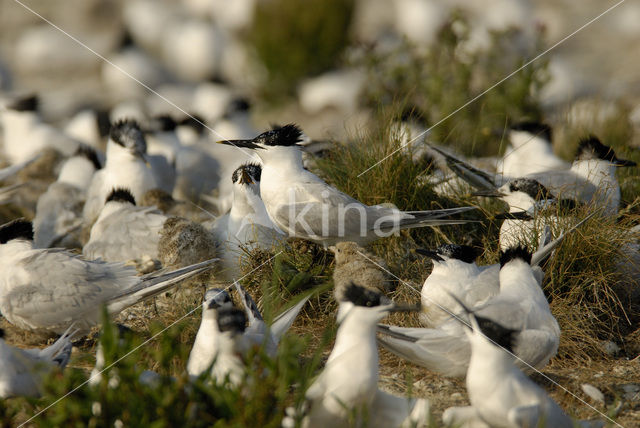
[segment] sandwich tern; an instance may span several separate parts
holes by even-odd
[[[79,142],[43,121],[38,113],[39,100],[36,95],[32,95],[15,100],[7,105],[5,109],[0,110],[0,116],[3,132],[3,151],[12,165],[29,160],[46,148],[52,148],[66,156],[70,156],[77,150]]]
[[[55,246],[64,247],[80,247],[80,235],[82,223],[82,209],[85,202],[87,188],[95,172],[101,168],[97,154],[93,148],[84,145],[80,145],[76,154],[65,161],[61,168],[57,180],[48,187],[46,192],[39,197],[36,207],[36,213],[33,221],[34,233],[34,245],[38,248],[47,248]]]
[[[525,248],[517,247],[501,253],[499,279],[500,288],[498,294],[487,300],[485,304],[474,310],[476,314],[517,330],[519,339],[515,347],[515,353],[525,364],[525,370],[531,367],[538,369],[543,368],[556,353],[559,345],[560,329],[550,310],[549,305],[531,266],[531,255]],[[379,330],[384,334],[378,338],[380,343],[392,352],[412,362],[447,376],[462,377],[467,373],[471,349],[459,319],[465,319],[466,314],[458,312],[453,318],[436,328],[404,328],[389,326],[380,326]]]
[[[250,140],[224,140],[218,142],[254,150],[263,162],[262,177],[260,189],[263,201],[272,221],[290,236],[312,240],[327,247],[341,241],[353,241],[362,245],[406,228],[465,223],[468,221],[445,219],[447,216],[464,212],[475,208],[465,207],[428,211],[415,211],[405,212],[382,205],[368,206],[330,186],[317,176],[303,167],[302,152],[298,144],[301,140],[302,132],[296,125],[290,124],[283,126],[278,126]]]
[[[448,408],[443,415],[443,422],[447,425],[480,426],[506,428],[518,427],[529,428],[544,426],[559,428],[573,428],[576,424],[545,391],[522,372],[515,363],[514,352],[520,341],[528,339],[521,336],[519,331],[505,327],[499,323],[471,313],[468,317],[472,330],[464,326],[471,348],[471,354],[466,381],[467,390],[471,406]],[[605,426],[601,421],[579,421],[577,427],[587,427]]]
[[[305,393],[306,401],[301,410],[287,409],[287,416],[283,422],[284,427],[296,426],[296,418],[302,417],[301,427],[343,427],[352,426],[351,418],[355,414],[357,426],[363,423],[376,427],[424,426],[428,423],[429,401],[425,399],[411,399],[393,396],[378,389],[378,351],[375,338],[376,324],[390,313],[396,311],[418,310],[418,307],[408,307],[395,304],[381,294],[352,283],[345,291],[343,300],[339,302],[337,319],[340,324],[333,349],[321,373]]]
[[[90,227],[99,215],[109,193],[115,188],[124,187],[129,189],[136,200],[141,200],[147,191],[157,187],[156,180],[152,171],[145,163],[146,143],[144,135],[136,122],[131,120],[121,120],[112,125],[106,151],[106,162],[103,168],[94,174],[88,189],[86,201],[83,211],[83,217],[86,225]]]
[[[521,122],[510,126],[508,134],[509,143],[502,158],[498,162],[497,173],[507,177],[519,177],[554,170],[566,170],[570,168],[570,164],[559,158],[553,153],[552,142],[552,130],[548,125],[537,122]]]
[[[140,277],[136,276],[136,270],[121,263],[108,263],[100,260],[88,261],[77,255],[62,249],[33,249],[33,234],[31,222],[19,219],[0,227],[0,258],[2,265],[0,280],[0,312],[10,323],[27,330],[62,333],[73,323],[80,332],[85,333],[100,322],[100,308],[105,304],[109,314],[113,315],[134,304],[157,295],[176,285],[181,281],[209,269],[215,259],[176,270]]]
[[[211,367],[218,351],[218,342],[216,337],[219,333],[217,321],[217,313],[220,308],[233,308],[233,303],[230,295],[223,289],[214,288],[206,291],[203,301],[202,316],[201,323],[199,328],[186,366],[188,374],[192,376],[199,376]]]
[[[21,349],[11,346],[4,341],[4,331],[0,328],[0,399],[17,396],[36,397],[40,396],[43,382],[46,376],[56,368],[64,369],[68,362],[72,351],[71,340],[75,333],[73,324],[63,333],[61,337],[48,347],[43,349]]]
[[[118,188],[112,190],[108,196],[99,216],[92,227],[89,240],[84,246],[82,250],[83,255],[89,260],[100,258],[109,262],[123,262],[147,258],[158,259],[158,246],[162,229],[167,217],[154,207],[138,207],[132,194],[126,189]]]
[[[258,248],[264,250],[271,250],[280,241],[284,238],[284,234],[273,224],[260,197],[261,167],[258,163],[249,163],[241,166],[234,171],[231,177],[233,184],[233,202],[230,212],[216,219],[211,227],[211,231],[217,242],[221,261],[221,275],[228,280],[233,280],[240,276],[242,255],[247,251]]]

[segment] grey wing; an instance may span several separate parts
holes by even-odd
[[[0,364],[0,370],[10,375],[3,379],[7,384],[3,386],[4,391],[3,396],[39,396],[42,377],[45,374],[53,367],[52,363],[35,358],[31,355],[17,348],[10,347],[5,344],[6,351],[3,355]]]
[[[128,210],[117,211],[94,225],[98,236],[94,236],[93,229],[91,239],[83,249],[83,253],[90,259],[102,258],[107,261],[125,261],[142,258],[144,256],[148,256],[154,259],[158,259],[158,245],[160,238],[160,232],[167,218],[153,207],[133,207]]]
[[[462,377],[466,375],[471,351],[467,338],[464,334],[458,335],[448,333],[439,329],[430,329],[389,327],[392,330],[416,338],[416,342],[385,335],[378,336],[378,342],[391,352],[413,363],[447,376]]]
[[[55,250],[35,250],[34,254],[20,262],[19,270],[9,278],[14,284],[5,296],[2,304],[5,317],[12,323],[26,329],[63,333],[75,320],[77,328],[84,330],[98,323],[100,318],[100,307],[113,297],[134,286],[138,281],[134,268],[125,266],[119,263],[107,263],[99,261],[88,262],[65,251]]]
[[[535,179],[550,190],[557,198],[577,199],[583,201],[588,201],[592,200],[598,189],[591,183],[587,180],[578,176],[569,170],[556,170],[543,173],[532,174],[526,177]]]
[[[56,240],[66,235],[79,227],[82,223],[82,212],[84,201],[84,192],[76,187],[63,183],[54,182],[50,185],[48,190],[38,200],[36,210],[36,215],[33,222],[34,232],[34,243],[37,248],[47,248],[53,245]]]
[[[348,236],[369,230],[371,225],[384,213],[391,210],[386,209],[369,207],[341,192],[318,180],[319,181],[310,181],[289,187],[289,193],[285,197],[286,201],[277,206],[275,210],[270,210],[269,214],[274,223],[283,230],[294,236],[341,236],[341,230]],[[289,224],[294,220],[295,224]]]
[[[538,369],[542,369],[557,352],[559,344],[559,336],[547,330],[537,330],[529,329],[518,333],[516,345],[513,350],[519,359],[515,362],[520,368],[528,372],[533,371],[532,367]]]

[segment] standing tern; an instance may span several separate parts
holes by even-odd
[[[201,323],[199,328],[186,366],[188,374],[192,376],[199,376],[211,367],[218,351],[218,342],[216,337],[219,333],[219,329],[217,323],[217,311],[222,308],[230,308],[234,306],[230,295],[223,289],[214,288],[207,291],[203,299],[202,316]]]
[[[278,126],[250,140],[224,140],[220,143],[254,150],[263,162],[262,179],[260,189],[265,206],[273,222],[290,236],[312,240],[326,247],[342,241],[353,241],[362,245],[406,228],[466,223],[466,220],[453,220],[443,218],[473,209],[473,207],[465,207],[428,211],[414,211],[406,212],[380,205],[368,206],[330,186],[317,176],[303,167],[301,145],[302,132],[296,125],[290,124],[283,126]]]
[[[240,277],[242,257],[248,251],[258,248],[267,251],[273,249],[276,244],[284,238],[284,234],[272,222],[260,197],[260,188],[262,167],[256,163],[249,163],[241,166],[235,170],[231,176],[233,184],[233,203],[228,213],[216,219],[211,228],[213,234],[218,243],[222,267],[221,273],[227,280],[233,280]]]
[[[379,368],[378,351],[375,338],[376,324],[390,313],[396,311],[418,310],[418,307],[408,307],[395,304],[380,293],[352,284],[344,291],[344,299],[339,304],[337,319],[340,324],[333,349],[322,372],[305,393],[306,401],[301,410],[287,409],[288,416],[283,421],[283,427],[297,427],[295,418],[302,418],[301,427],[346,427],[353,426],[352,416],[356,418],[356,426],[363,424],[374,427],[426,426],[428,422],[429,402],[425,399],[411,399],[393,396],[378,389]]]
[[[77,150],[79,142],[43,121],[38,113],[39,98],[33,95],[15,100],[7,105],[5,109],[0,109],[0,121],[3,131],[3,152],[13,166],[14,165],[29,160],[46,148],[52,148],[66,156],[70,156]]]
[[[156,180],[150,167],[145,163],[146,143],[144,135],[136,122],[131,120],[121,120],[112,125],[106,151],[106,162],[103,168],[94,174],[88,189],[86,202],[83,211],[83,217],[86,225],[90,227],[99,215],[108,195],[114,188],[125,187],[129,189],[137,201],[141,200],[147,191],[157,187]]]
[[[475,261],[479,254],[479,250],[471,246],[452,244],[445,244],[440,246],[435,250],[417,249],[416,253],[431,257],[433,264],[433,269],[423,284],[421,292],[422,310],[420,314],[420,319],[423,325],[434,328],[450,320],[452,313],[457,313],[461,309],[452,295],[461,300],[467,305],[472,308],[482,304],[488,299],[499,293],[499,264],[484,266],[478,266]]]
[[[497,172],[507,177],[516,177],[553,170],[566,170],[570,168],[569,164],[556,156],[553,152],[551,139],[552,135],[551,129],[548,125],[537,122],[520,122],[511,126],[508,133],[509,143],[503,156],[498,163]]]
[[[264,346],[266,351],[269,356],[274,357],[281,338],[289,329],[295,320],[302,308],[311,297],[312,293],[307,294],[304,298],[300,299],[296,304],[275,317],[270,326],[266,324],[255,302],[251,296],[242,286],[238,281],[234,281],[234,286],[240,297],[243,305],[248,322],[248,325],[244,333],[247,344],[251,346]]]
[[[20,349],[11,346],[4,341],[4,331],[0,328],[0,398],[4,399],[10,397],[20,396],[35,397],[40,396],[45,377],[57,367],[63,369],[69,361],[72,349],[71,340],[75,333],[74,327],[70,326],[61,337],[49,347],[42,349]]]
[[[529,174],[525,178],[531,178],[536,180],[560,198],[572,199],[605,208],[603,213],[608,216],[615,216],[618,212],[620,200],[620,188],[615,175],[615,167],[627,167],[636,166],[634,161],[619,159],[612,148],[601,143],[597,137],[591,136],[580,141],[575,159],[570,169],[549,171],[542,173]],[[452,155],[436,147],[430,147],[444,157],[449,167],[461,178],[477,189],[483,191],[494,191],[506,182],[519,177],[509,177],[497,176],[483,171]]]
[[[39,197],[36,207],[36,213],[33,221],[35,246],[39,248],[46,248],[55,246],[72,247],[80,247],[80,235],[82,223],[82,210],[85,202],[87,189],[94,173],[102,167],[94,149],[85,145],[81,145],[76,153],[64,162],[56,181],[49,185],[46,192]]]
[[[537,369],[543,368],[556,353],[559,345],[560,329],[556,320],[552,314],[539,282],[530,264],[531,256],[525,248],[517,247],[501,253],[499,280],[500,288],[498,294],[476,309],[476,314],[502,324],[510,328],[518,330],[518,342],[515,348],[515,354],[525,363],[517,362],[527,369],[531,366]],[[460,319],[465,319],[467,314],[458,312],[452,319],[435,329],[380,326],[380,330],[383,334],[379,339],[380,343],[392,352],[414,363],[448,376],[463,377],[467,372],[471,350]]]
[[[172,271],[141,277],[136,276],[136,270],[121,263],[107,263],[100,260],[88,261],[75,254],[62,249],[33,249],[33,234],[31,222],[19,219],[0,227],[0,312],[10,323],[27,330],[62,333],[73,323],[80,332],[85,333],[100,322],[100,309],[105,304],[109,314],[113,315],[134,304],[157,295],[176,285],[181,281],[209,269],[215,260],[211,260]]]
[[[513,353],[519,342],[526,339],[519,335],[519,331],[505,327],[499,323],[478,315],[470,314],[469,320],[472,331],[465,326],[465,333],[471,345],[471,354],[466,381],[467,389],[471,406],[448,408],[443,415],[443,422],[448,426],[481,426],[501,428],[532,428],[542,426],[557,428],[588,427],[604,426],[601,421],[582,421],[575,423],[544,390],[530,379],[517,367]]]

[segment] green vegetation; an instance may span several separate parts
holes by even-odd
[[[271,103],[283,100],[286,96],[294,94],[295,89],[300,80],[320,73],[338,65],[349,38],[349,30],[354,4],[353,0],[264,0],[257,3],[254,15],[254,23],[247,36],[248,44],[252,46],[259,61],[266,71],[266,79],[261,86],[261,97]]]
[[[389,50],[375,48],[363,54],[357,64],[365,68],[368,74],[365,104],[375,107],[402,106],[405,113],[418,119],[426,128],[438,124],[429,136],[430,140],[452,145],[465,154],[483,156],[495,154],[500,150],[501,138],[494,134],[503,130],[511,122],[524,119],[539,120],[543,114],[535,96],[546,80],[546,64],[544,60],[534,62],[459,111],[458,109],[523,65],[525,61],[521,56],[509,51],[506,47],[518,33],[515,29],[505,32],[492,34],[493,43],[489,51],[467,52],[462,47],[470,40],[464,16],[452,21],[441,30],[436,41],[429,49],[419,48],[405,41]],[[443,120],[455,112],[449,119]]]

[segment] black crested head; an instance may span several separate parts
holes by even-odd
[[[178,124],[171,116],[167,114],[162,114],[164,115],[159,115],[152,118],[151,123],[150,130],[157,132],[167,132],[174,131]]]
[[[110,137],[114,142],[127,149],[134,150],[139,153],[146,153],[146,141],[143,133],[140,127],[136,121],[132,119],[122,119],[113,124],[112,125],[110,131]]]
[[[119,50],[121,50],[127,48],[132,47],[136,44],[135,43],[129,31],[125,30],[121,36],[118,46]]]
[[[111,191],[106,199],[106,203],[111,201],[120,202],[127,202],[133,205],[137,205],[135,199],[129,189],[123,188],[116,188]]]
[[[294,146],[301,141],[302,132],[298,126],[294,124],[290,124],[282,126],[275,126],[270,130],[263,133],[254,138],[253,143],[269,146]]]
[[[515,247],[512,247],[500,253],[500,266],[502,267],[511,261],[517,259],[521,259],[530,265],[532,255],[530,251],[524,246],[519,246]]]
[[[216,288],[208,290],[205,294],[204,299],[207,303],[207,309],[217,309],[228,303],[232,305],[232,301],[231,297],[227,291],[222,289]]]
[[[232,183],[248,184],[252,184],[258,182],[260,182],[262,169],[260,165],[256,163],[248,163],[241,166],[234,171],[232,175]]]
[[[612,162],[616,161],[616,156],[614,150],[610,147],[603,144],[601,142],[596,136],[591,135],[580,140],[576,156],[577,159],[585,160],[596,159],[606,160]]]
[[[385,303],[384,300],[387,300],[379,293],[356,284],[352,282],[345,290],[343,294],[343,300],[348,301],[357,306],[370,307],[375,307]]]
[[[251,104],[248,98],[244,97],[238,97],[234,99],[233,99],[230,104],[228,108],[229,113],[230,112],[246,112],[250,110],[251,108]]]
[[[460,260],[466,263],[473,263],[481,253],[477,248],[471,246],[454,244],[444,244],[439,246],[437,252],[438,254],[446,257]]]
[[[218,310],[217,317],[218,328],[220,332],[224,332],[228,331],[236,333],[243,333],[246,327],[246,316],[243,310],[233,307],[225,307]]]
[[[527,178],[517,178],[509,182],[509,188],[510,192],[521,192],[525,193],[535,200],[542,200],[554,198],[549,190],[535,179]]]
[[[20,218],[0,226],[0,244],[3,244],[15,239],[20,239],[32,241],[34,236],[32,222],[28,221],[24,218]]]
[[[514,347],[516,344],[518,330],[509,329],[487,318],[475,315],[476,320],[480,329],[484,335],[497,345],[514,354]]]
[[[110,115],[108,110],[102,109],[97,109],[96,112],[96,117],[97,125],[100,137],[103,138],[108,136],[110,131],[111,125]]]
[[[96,170],[98,170],[102,168],[96,152],[94,148],[85,144],[80,144],[74,155],[75,156],[80,156],[85,158],[91,162]]]
[[[205,120],[201,117],[197,115],[191,115],[186,117],[179,121],[178,126],[186,126],[192,128],[198,135],[202,135],[205,130]]]
[[[531,134],[545,139],[546,141],[551,142],[552,136],[552,132],[551,127],[547,125],[539,122],[531,121],[522,121],[514,124],[510,126],[510,130],[514,131],[518,131],[527,132]]]
[[[39,99],[37,95],[34,94],[19,98],[13,101],[6,106],[8,109],[16,111],[23,111],[25,112],[30,111],[34,112],[38,110],[39,103]]]

